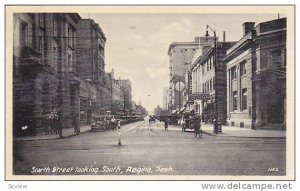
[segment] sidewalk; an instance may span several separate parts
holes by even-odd
[[[232,126],[222,126],[222,133],[214,134],[213,129],[213,125],[211,124],[202,124],[202,129],[204,132],[206,134],[214,136],[218,136],[235,137],[239,137],[258,138],[286,138],[286,131],[284,130],[266,129],[252,130],[254,129],[236,127]]]
[[[30,141],[39,140],[56,139],[60,139],[59,135],[46,135],[43,133],[39,133],[35,136],[17,137],[13,138],[14,141]],[[80,133],[75,133],[73,128],[69,128],[65,129],[62,130],[62,138],[65,138],[75,136],[82,133],[90,131],[91,129],[90,125],[80,126]]]

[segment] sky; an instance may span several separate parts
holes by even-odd
[[[163,92],[163,88],[168,87],[169,76],[168,47],[173,42],[193,42],[195,37],[204,36],[207,24],[216,31],[217,36],[222,40],[223,31],[226,31],[226,41],[237,41],[242,38],[242,24],[245,22],[255,22],[256,24],[278,18],[278,14],[100,14],[79,13],[82,18],[88,18],[92,19],[99,24],[107,39],[105,47],[105,54],[106,72],[110,72],[113,67],[115,74],[115,78],[130,79],[132,83],[132,94],[133,100],[137,103],[141,102],[148,111],[152,111],[159,104],[162,108]]]

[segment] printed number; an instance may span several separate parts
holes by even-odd
[[[270,168],[269,167],[268,172],[279,172],[279,168]]]

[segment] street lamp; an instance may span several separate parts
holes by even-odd
[[[217,79],[218,79],[217,72],[217,42],[216,31],[213,29],[208,25],[207,24],[207,29],[210,29],[214,34],[214,55],[215,71],[215,79],[214,83],[215,91],[215,118],[213,122],[214,128],[214,133],[216,134],[220,131],[221,133],[221,126],[220,129],[218,128],[219,124],[218,106],[218,102]]]

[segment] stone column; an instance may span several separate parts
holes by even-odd
[[[229,122],[231,115],[230,117],[231,108],[230,110],[231,106],[231,76],[230,69],[227,69],[227,88],[226,86],[227,90],[226,94],[227,104],[227,123]]]
[[[261,127],[263,119],[262,120],[261,106],[262,108],[261,95],[262,97],[261,86],[260,81],[257,81],[256,84],[256,99],[255,97],[256,101],[256,120],[254,126],[255,129],[257,129]]]
[[[240,111],[241,111],[241,85],[240,70],[240,65],[238,64],[236,69],[237,71],[236,70],[236,75],[237,79],[236,77],[237,83],[237,110]]]

